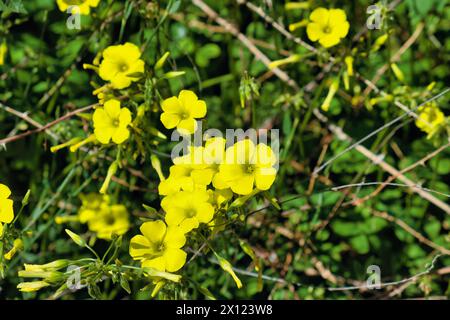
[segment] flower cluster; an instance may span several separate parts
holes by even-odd
[[[419,117],[416,119],[415,123],[418,128],[427,133],[427,139],[431,139],[438,131],[443,128],[446,122],[446,119],[443,112],[439,108],[436,104],[432,102],[419,107],[418,112]]]
[[[90,194],[90,195],[82,197],[82,205],[78,213],[80,222],[87,223],[89,230],[96,233],[97,237],[101,239],[111,240],[113,235],[117,235],[119,236],[124,234],[130,229],[129,215],[125,206],[118,204],[111,204],[109,196],[106,196],[94,194]]]
[[[77,216],[62,216],[56,217],[56,222],[59,224],[67,222],[76,221],[88,225],[89,230],[95,233],[98,238],[106,240],[111,240],[114,235],[120,236],[126,233],[130,229],[129,214],[125,206],[118,204],[111,204],[110,196],[93,193],[86,195],[81,195],[82,204],[79,210]]]
[[[84,15],[89,15],[90,13],[90,9],[93,8],[97,7],[100,1],[101,0],[56,0],[56,2],[60,11],[65,12],[70,8],[76,5],[79,9],[79,14]]]
[[[186,261],[186,254],[182,249],[186,242],[186,235],[204,225],[208,229],[219,230],[218,225],[215,220],[221,218],[217,215],[222,209],[226,209],[234,194],[248,197],[262,190],[268,190],[273,183],[277,173],[275,166],[277,159],[271,148],[264,143],[256,144],[250,139],[241,140],[227,147],[227,140],[221,137],[209,137],[202,146],[189,146],[187,154],[174,158],[168,178],[160,174],[161,181],[158,187],[159,194],[163,197],[160,207],[165,211],[164,221],[160,220],[145,222],[141,227],[141,234],[133,237],[130,244],[130,255],[141,262],[143,267],[149,267],[162,271],[175,272],[182,268]],[[192,91],[183,90],[177,97],[168,98],[162,102],[162,111],[161,120],[166,127],[181,129],[183,134],[194,133],[197,127],[194,119],[206,116],[206,103],[198,98]],[[235,278],[231,268],[225,268],[226,262],[219,264]],[[182,121],[188,121],[190,125],[185,125]],[[226,260],[218,258],[220,262]],[[241,287],[240,280],[237,284]]]

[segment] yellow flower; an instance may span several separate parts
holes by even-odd
[[[333,46],[339,43],[341,39],[347,35],[349,30],[349,24],[347,20],[345,11],[338,9],[333,9],[317,8],[309,15],[310,22],[307,26],[307,35],[312,42],[318,41],[323,47],[328,48]]]
[[[169,177],[161,182],[158,188],[161,195],[169,195],[181,190],[186,191],[191,191],[199,189],[206,190],[206,186],[212,182],[214,187],[220,189],[224,189],[228,187],[218,174],[219,166],[223,161],[225,153],[226,140],[220,137],[214,137],[207,140],[204,147],[189,147],[189,154],[176,158],[172,161],[176,164],[170,168],[170,173]]]
[[[11,194],[11,192],[9,188],[5,185],[4,184],[0,184],[0,236],[2,235],[3,231],[3,223],[10,223],[14,219],[13,202],[11,199],[8,199]]]
[[[74,6],[78,6],[80,11],[78,12],[82,15],[89,15],[90,13],[90,8],[93,7],[97,7],[100,1],[101,0],[56,0],[57,4],[61,12],[66,12],[69,7]]]
[[[428,103],[418,108],[418,112],[419,118],[415,122],[416,126],[420,129],[428,134],[427,139],[432,138],[442,126],[445,122],[445,117],[443,113],[437,106],[435,103]]]
[[[163,111],[160,118],[164,126],[168,129],[172,129],[176,127],[181,134],[193,134],[197,128],[196,118],[202,118],[206,115],[207,111],[206,103],[202,100],[199,100],[195,93],[189,90],[182,90],[177,98],[174,96],[163,101],[161,106]]]
[[[132,238],[130,244],[130,254],[134,259],[142,261],[142,267],[146,267],[155,269],[161,271],[176,272],[185,264],[187,255],[182,249],[186,241],[185,235],[180,229],[168,227],[162,220],[146,222],[140,227],[142,235],[137,235]]]
[[[111,82],[114,89],[124,89],[131,85],[131,83],[140,80],[136,73],[143,73],[145,64],[143,60],[140,59],[141,53],[138,47],[131,43],[126,43],[122,45],[110,46],[103,51],[103,59],[99,67],[99,74],[102,79]]]
[[[0,65],[3,65],[4,63],[5,58],[7,51],[7,46],[5,42],[2,42],[0,45]]]
[[[166,213],[165,220],[169,227],[179,227],[182,231],[186,233],[199,226],[200,223],[206,223],[210,222],[214,214],[214,208],[209,202],[209,193],[205,190],[196,190],[192,191],[182,191],[166,197],[162,200],[161,205]]]
[[[91,193],[87,195],[81,195],[80,197],[82,201],[82,205],[78,212],[78,218],[81,223],[86,223],[90,220],[94,218],[98,212],[109,205],[110,199],[108,195],[102,195],[94,193]]]
[[[205,154],[204,147],[189,147],[188,154],[174,159],[174,165],[170,167],[170,173],[168,178],[161,181],[158,187],[159,193],[161,195],[169,195],[177,192],[181,190],[188,191],[192,191],[196,189],[206,189],[206,186],[210,184],[213,176],[213,172],[205,162]]]
[[[94,132],[95,136],[98,141],[104,144],[108,144],[111,140],[117,144],[121,144],[129,138],[130,133],[127,127],[132,121],[130,109],[126,108],[121,108],[120,101],[112,99],[106,102],[103,108],[97,108],[93,114]]]
[[[121,205],[112,205],[108,206],[102,206],[100,211],[96,212],[95,216],[91,218],[88,222],[88,226],[90,231],[96,232],[98,238],[107,240],[111,240],[113,234],[118,235],[122,235],[126,233],[129,229],[130,225],[129,220],[129,215],[127,210],[125,206]]]
[[[275,155],[270,147],[262,143],[255,146],[251,140],[247,139],[238,142],[226,149],[225,162],[219,166],[219,174],[221,178],[231,188],[233,192],[242,195],[249,195],[253,190],[254,184],[258,190],[268,190],[275,180],[276,174],[276,170],[274,167],[277,161]]]

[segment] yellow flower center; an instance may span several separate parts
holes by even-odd
[[[162,242],[155,243],[153,248],[155,252],[159,253],[163,253],[165,250],[165,246],[164,242],[160,241]]]
[[[254,164],[248,164],[244,165],[244,171],[249,174],[251,174],[255,171],[256,167]]]
[[[120,72],[126,72],[129,68],[129,66],[125,63],[120,63],[118,66]]]
[[[105,218],[105,224],[110,225],[110,226],[115,224],[115,218],[111,215],[107,215]]]
[[[197,213],[195,209],[193,208],[188,208],[187,210],[186,208],[185,214],[187,218],[191,218],[195,216],[196,216]]]
[[[328,25],[327,25],[323,28],[323,32],[327,34],[331,33],[332,31],[331,27]]]
[[[190,116],[190,114],[188,112],[184,112],[180,114],[181,119],[182,119],[184,120],[189,118]]]
[[[112,121],[112,125],[115,127],[119,127],[120,123],[119,119],[115,118],[117,119],[113,119]]]

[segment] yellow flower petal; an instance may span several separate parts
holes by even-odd
[[[325,36],[325,34],[323,31],[323,27],[321,24],[317,23],[310,23],[307,25],[307,29],[306,29],[308,37],[311,41],[316,41],[321,38]]]
[[[115,119],[119,118],[120,112],[121,110],[120,101],[113,99],[112,99],[105,102],[104,107],[104,109],[106,113],[110,118]]]
[[[347,21],[345,21],[338,24],[336,24],[333,26],[331,26],[333,35],[339,38],[344,38],[348,33],[350,25],[349,24]]]
[[[155,221],[145,222],[140,228],[140,230],[145,237],[150,241],[154,243],[157,243],[162,241],[167,229],[166,225],[163,221],[159,220]]]
[[[103,144],[108,144],[110,141],[113,134],[113,128],[109,127],[99,127],[101,128],[96,128],[94,131],[95,137],[97,140]]]
[[[310,20],[318,23],[326,25],[328,23],[330,16],[330,11],[324,8],[316,8],[310,15]]]
[[[142,267],[147,268],[152,268],[161,271],[165,271],[166,269],[166,263],[165,259],[161,256],[150,260],[146,260],[142,262]]]
[[[163,124],[165,128],[169,129],[173,129],[174,128],[179,124],[180,120],[181,120],[179,115],[174,113],[169,113],[165,112],[161,114],[160,119]]]
[[[331,47],[339,43],[340,39],[340,38],[332,34],[328,34],[323,37],[319,39],[319,42],[323,47],[327,48]]]
[[[179,97],[178,98],[181,104],[187,109],[193,109],[197,102],[198,98],[196,94],[193,91],[189,90],[183,90],[179,93]]]
[[[122,108],[120,111],[119,117],[119,121],[121,126],[126,126],[131,123],[132,119],[130,110],[127,108]]]
[[[271,148],[265,144],[261,143],[256,146],[255,158],[256,156],[256,163],[260,166],[274,166],[277,160],[275,155]]]
[[[184,246],[186,242],[186,238],[182,230],[178,228],[174,227],[169,227],[168,229],[167,227],[167,232],[164,238],[164,242],[168,248],[176,249],[180,248]]]
[[[197,123],[193,118],[189,118],[187,119],[181,120],[177,126],[178,131],[182,134],[192,134],[196,131],[197,127]]]
[[[270,188],[274,181],[276,177],[276,170],[273,168],[261,168],[263,169],[258,169],[256,173],[255,174],[255,180],[256,188],[257,188],[261,190],[267,190]]]
[[[182,268],[186,261],[187,255],[183,250],[179,249],[167,249],[164,255],[166,271],[171,272],[175,272]]]
[[[207,109],[205,101],[201,100],[198,100],[193,106],[190,113],[191,113],[191,116],[195,118],[201,118],[205,117],[206,113],[207,113]]]
[[[10,223],[14,219],[13,202],[12,200],[8,199],[0,199],[0,222],[6,223]]]
[[[245,175],[240,177],[240,178],[235,180],[230,183],[230,186],[233,192],[241,195],[245,195],[249,194],[253,191],[254,177],[253,175]]]
[[[5,184],[0,184],[0,199],[4,199],[8,198],[11,194],[11,191],[8,186],[4,185]]]
[[[212,205],[209,203],[199,203],[196,205],[197,209],[197,218],[200,223],[207,223],[211,221],[213,217],[214,213],[214,209]]]
[[[163,111],[169,113],[179,113],[183,112],[183,109],[177,97],[173,97],[166,99],[162,102],[161,106]]]

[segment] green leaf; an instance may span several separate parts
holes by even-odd
[[[211,60],[220,56],[221,52],[221,50],[219,46],[213,43],[209,43],[202,47],[198,50],[197,51],[195,55],[195,60],[198,66],[204,68],[202,67],[206,67],[210,64],[210,60]]]
[[[433,158],[430,162],[430,166],[440,175],[446,175],[450,173],[450,159],[445,159]]]
[[[345,237],[349,237],[359,235],[362,231],[358,223],[352,222],[346,222],[339,220],[337,220],[331,224],[331,227],[334,232],[339,235]]]
[[[433,219],[425,224],[424,228],[425,231],[431,239],[435,238],[440,235],[439,234],[441,229],[441,224],[437,219],[433,218],[431,218]]]
[[[369,242],[367,236],[365,235],[360,235],[350,239],[350,243],[353,248],[357,253],[362,254],[366,254],[369,252],[370,248]]]

